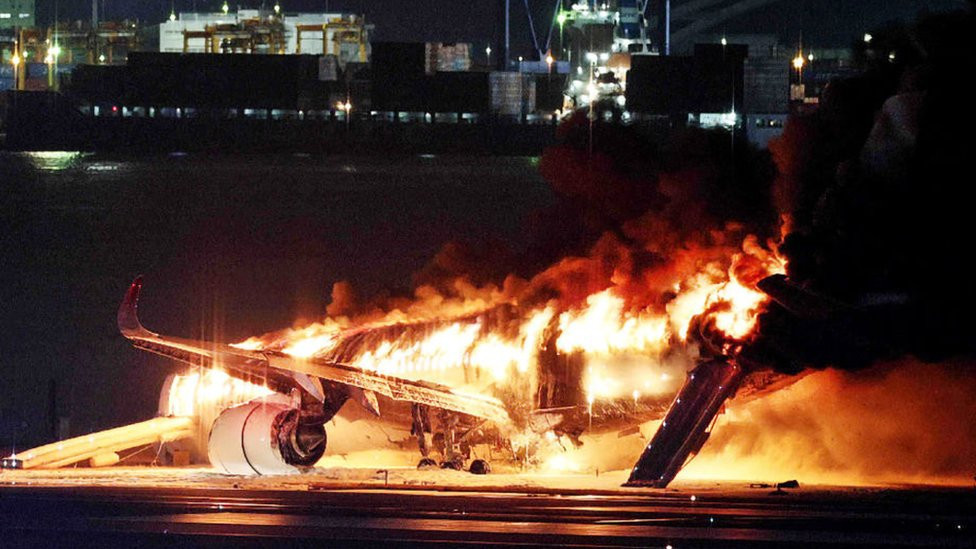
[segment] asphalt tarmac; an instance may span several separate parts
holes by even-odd
[[[693,499],[685,492],[650,490],[646,494],[586,495],[574,490],[529,490],[520,492],[365,489],[310,485],[306,490],[261,490],[216,488],[0,486],[0,538],[2,547],[183,547],[319,546],[392,547],[499,545],[506,546],[550,545],[592,547],[621,546],[660,547],[747,547],[786,546],[809,547],[976,547],[976,494],[971,490],[854,490],[847,492],[806,493],[801,490],[775,494],[768,489],[728,494],[714,493]]]

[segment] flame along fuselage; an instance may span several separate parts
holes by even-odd
[[[417,426],[416,406],[434,410],[442,426],[463,417],[461,429],[491,423],[505,434],[550,432],[575,439],[585,430],[599,431],[625,428],[661,417],[694,361],[695,351],[685,343],[693,319],[701,318],[731,341],[749,334],[766,297],[738,281],[731,267],[724,281],[720,271],[695,277],[666,302],[642,309],[629,304],[611,288],[589,295],[581,302],[561,308],[556,300],[533,306],[485,303],[478,312],[425,320],[404,321],[393,314],[352,328],[333,321],[228,345],[160,336],[142,328],[135,311],[141,280],[135,281],[119,311],[119,329],[135,346],[199,366],[218,367],[239,378],[264,380],[264,384],[277,392],[301,394],[299,405],[308,420],[327,422],[348,399],[356,400],[375,414],[379,397],[384,419]]]
[[[430,382],[471,393],[494,396],[503,404],[515,428],[541,432],[551,430],[576,436],[584,430],[610,430],[623,428],[663,416],[672,395],[684,377],[685,364],[679,361],[666,362],[659,353],[641,349],[561,350],[560,340],[566,336],[566,317],[555,313],[551,307],[526,311],[514,306],[503,305],[456,318],[371,325],[305,335],[301,338],[286,336],[261,342],[250,340],[234,346],[251,350],[269,350],[353,366],[369,372],[424,383]],[[384,416],[390,415],[390,406],[409,420],[409,408],[381,401]]]

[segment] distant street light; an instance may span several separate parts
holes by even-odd
[[[222,11],[225,15],[228,14],[229,10],[229,6],[226,0],[225,1],[222,6]]]
[[[169,20],[171,21],[175,21],[177,18],[175,12],[171,12],[169,16]]]
[[[276,14],[280,14],[281,9],[280,4],[276,2],[273,8],[275,13]]]
[[[801,50],[792,61],[792,66],[797,72],[797,89],[803,89],[803,81],[802,70],[805,63],[805,59],[803,55]],[[791,99],[793,98],[793,94],[791,91]],[[804,98],[800,95],[800,99]],[[803,92],[804,97],[806,92]]]
[[[350,124],[350,114],[352,107],[351,103],[348,98],[345,102],[340,101],[336,103],[336,109],[340,111],[344,112],[345,123],[348,132]]]
[[[486,45],[485,51],[487,60],[487,64],[490,65],[491,63],[491,54],[492,50],[490,46],[491,45],[487,46]]]
[[[58,57],[61,52],[61,47],[56,43],[49,47],[44,59],[48,66],[48,87],[51,89],[57,89],[57,80],[55,74],[57,70]]]
[[[19,72],[18,68],[22,60],[18,53],[15,51],[12,56],[10,60],[13,67],[13,79],[14,89],[17,90],[19,89]]]
[[[722,37],[720,42],[722,46],[727,46],[728,43],[726,38],[724,37]]]
[[[560,32],[559,39],[559,45],[561,56],[565,53],[563,34],[564,25],[567,19],[565,12],[560,12],[557,17],[557,21],[559,25]]]
[[[873,36],[869,33],[865,33],[863,37],[864,42],[869,44],[873,40]]]

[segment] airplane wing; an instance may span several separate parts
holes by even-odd
[[[355,366],[313,358],[301,359],[276,351],[259,351],[239,349],[229,345],[160,335],[145,329],[138,318],[138,300],[142,286],[142,276],[133,281],[120,306],[117,319],[120,331],[135,347],[193,365],[220,368],[245,376],[263,377],[271,388],[283,392],[295,387],[305,390],[320,400],[325,400],[321,390],[308,378],[313,377],[384,395],[393,399],[420,404],[473,416],[499,424],[509,421],[509,416],[499,401],[488,397],[457,392],[446,386],[369,372]]]

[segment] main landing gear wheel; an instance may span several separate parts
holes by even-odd
[[[473,474],[479,475],[483,475],[487,474],[491,472],[491,468],[489,463],[485,460],[481,459],[476,459],[472,461],[468,471]]]
[[[433,459],[428,457],[423,457],[419,462],[416,469],[420,470],[436,468],[438,463]]]
[[[440,467],[443,469],[451,469],[459,471],[463,470],[464,466],[463,458],[457,457],[445,461],[441,463]]]

